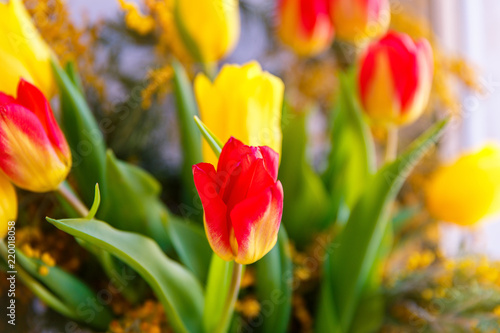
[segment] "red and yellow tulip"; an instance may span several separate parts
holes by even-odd
[[[361,102],[365,112],[374,124],[386,126],[391,125],[403,125],[414,121],[422,114],[428,102],[432,84],[433,70],[433,59],[431,46],[425,38],[415,42],[407,34],[390,32],[381,39],[370,44],[360,59],[358,77],[358,89]]]
[[[333,24],[336,30],[336,34],[339,39],[356,44],[362,44],[364,41],[378,37],[384,34],[388,29],[390,21],[390,7],[389,0],[330,0],[330,10]]]
[[[299,56],[311,56],[320,53],[329,47],[334,37],[334,29],[329,14],[328,0],[280,0],[278,6],[278,34],[282,41],[296,52]]]
[[[6,236],[8,229],[8,222],[16,220],[17,216],[17,198],[15,190],[13,186],[10,182],[8,178],[0,171],[0,240]]]
[[[194,181],[204,209],[205,230],[210,244],[214,252],[227,262],[233,260],[241,264],[250,264],[260,259],[272,249],[276,242],[281,221],[283,205],[283,190],[281,182],[277,180],[279,161],[279,155],[270,148],[265,146],[255,147],[247,146],[234,138],[230,138],[223,148],[216,168],[210,163],[201,163],[193,166]]]
[[[51,96],[55,89],[55,85],[50,62],[52,54],[48,46],[39,34],[32,22],[30,17],[21,0],[11,0],[7,3],[0,2],[0,61],[2,64],[2,80],[0,80],[0,91],[10,95],[15,95],[18,84],[21,78],[38,86],[46,96]]]
[[[213,83],[204,74],[200,74],[196,77],[194,85],[195,92],[200,111],[201,119],[219,139],[226,142],[232,135],[246,144],[256,146],[268,146],[277,152],[281,153],[282,134],[281,129],[281,116],[284,91],[284,85],[281,79],[263,71],[258,62],[251,62],[242,66],[236,65],[224,65],[219,74]],[[218,160],[206,142],[203,142],[203,153],[204,161],[215,165]]]
[[[26,81],[21,80],[17,92],[17,99],[6,94],[0,93],[0,167],[13,184],[21,188],[35,192],[45,192],[55,190],[66,177],[70,170],[72,161],[69,146],[55,119],[48,101],[39,89]]]

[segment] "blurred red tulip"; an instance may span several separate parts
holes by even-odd
[[[71,153],[65,138],[55,119],[48,101],[39,89],[26,81],[21,80],[18,86],[17,99],[6,94],[0,93],[0,167],[10,180],[18,187],[35,192],[45,192],[55,190],[66,177],[71,167]]]
[[[282,41],[294,50],[298,55],[305,56],[311,56],[320,53],[329,47],[333,39],[334,31],[329,14],[328,0],[280,0],[278,7],[278,15],[279,19],[278,34]]]
[[[422,113],[427,105],[432,85],[433,67],[433,59],[431,46],[425,38],[415,42],[406,34],[390,32],[380,40],[371,43],[360,60],[358,78],[360,98],[365,112],[375,124],[390,125],[400,125],[409,123],[417,119]]]
[[[364,41],[378,37],[386,32],[389,26],[390,20],[390,7],[389,0],[332,0],[330,5],[332,21],[335,28],[337,37],[342,40],[357,44],[364,42]]]
[[[204,209],[205,228],[209,242],[213,250],[223,259],[229,261],[234,259],[238,264],[250,264],[260,259],[272,249],[276,242],[282,216],[283,202],[283,190],[281,182],[277,180],[279,161],[279,154],[266,146],[255,147],[247,146],[234,138],[230,138],[223,148],[218,162],[217,171],[211,163],[201,163],[193,166],[194,181],[202,202]]]

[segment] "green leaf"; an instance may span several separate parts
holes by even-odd
[[[201,135],[196,125],[193,121],[193,117],[198,115],[197,105],[189,78],[182,64],[175,60],[172,63],[174,71],[173,83],[177,108],[177,116],[180,129],[181,145],[183,153],[183,165],[182,169],[183,191],[183,202],[189,204],[193,204],[193,196],[194,184],[192,172],[192,166],[203,161],[201,149]]]
[[[219,157],[222,149],[224,145],[197,116],[196,117],[195,115],[194,120],[198,127],[205,140],[206,140],[217,157]]]
[[[41,260],[29,258],[21,251],[18,249],[16,253],[17,264],[26,270],[26,273],[30,275],[26,280],[28,287],[36,289],[33,291],[58,312],[70,318],[86,324],[100,330],[106,330],[113,317],[111,311],[106,304],[99,301],[98,294],[92,290],[84,283],[75,277],[56,266],[48,268],[48,275],[43,275],[39,273],[39,267],[45,264]],[[35,280],[43,284],[43,285],[36,283]],[[96,308],[92,307],[96,304]]]
[[[332,284],[330,257],[331,256],[328,251],[325,254],[325,259],[323,265],[323,274],[320,289],[318,306],[314,326],[314,332],[319,333],[329,332],[330,333],[342,333],[342,331],[339,322],[337,309],[334,302]]]
[[[348,332],[362,293],[369,279],[388,223],[391,206],[400,188],[413,167],[420,159],[439,138],[447,121],[441,121],[429,130],[411,145],[407,151],[392,163],[384,166],[365,186],[365,190],[361,195],[350,216],[345,228],[337,240],[339,247],[331,257],[331,276],[333,280],[333,297],[338,308],[341,327],[343,332]]]
[[[106,169],[106,149],[103,136],[95,119],[85,100],[79,87],[74,82],[76,73],[73,69],[71,78],[55,61],[52,61],[52,68],[59,88],[62,112],[61,119],[61,126],[69,145],[71,149],[73,161],[72,173],[77,183],[84,202],[88,206],[93,202],[94,190],[94,185],[98,182],[103,197],[107,198],[107,185],[105,181]]]
[[[343,204],[347,211],[351,211],[369,178],[376,171],[375,151],[373,139],[366,123],[362,118],[361,111],[353,93],[354,87],[354,73],[346,74],[341,72],[339,76],[340,82],[340,91],[334,113],[331,140],[331,150],[328,161],[328,167],[323,179],[331,195],[330,213],[333,221],[346,222],[339,213],[343,211]]]
[[[283,127],[283,142],[282,155],[279,173],[279,178],[283,185],[284,193],[283,222],[289,236],[296,244],[300,248],[304,247],[312,239],[313,235],[325,228],[328,208],[329,199],[328,194],[320,178],[314,171],[307,160],[306,155],[307,141],[306,124],[307,116],[305,113],[293,114],[286,107],[283,119],[288,122]]]
[[[183,333],[196,332],[202,332],[201,318],[204,301],[202,287],[193,275],[179,264],[168,258],[154,241],[147,237],[135,233],[120,231],[101,221],[80,219],[66,220],[56,220],[47,218],[48,222],[65,232],[101,248],[112,254],[138,272],[151,287],[162,304],[170,324],[175,332]]]
[[[202,284],[206,283],[210,260],[213,253],[211,249],[204,231],[203,227],[198,224],[195,224],[186,220],[181,220],[175,217],[171,217],[167,225],[167,229],[174,248],[182,263],[189,268]]]
[[[206,290],[203,318],[203,326],[205,332],[214,332],[218,327],[224,312],[224,308],[227,297],[227,294],[230,286],[234,263],[234,261],[229,262],[222,259],[216,254],[214,253],[211,260]]]
[[[107,158],[107,170],[106,181],[108,185],[108,196],[103,199],[103,206],[98,213],[99,219],[104,220],[113,226],[121,230],[136,232],[145,235],[154,239],[164,250],[168,249],[171,245],[165,226],[168,222],[169,214],[166,208],[159,198],[161,190],[161,185],[148,173],[140,168],[125,162],[118,160],[111,151],[108,151]]]
[[[268,254],[255,263],[256,271],[256,277],[257,295],[259,300],[262,305],[264,321],[259,329],[260,332],[267,333],[282,333],[286,332],[290,320],[292,291],[293,269],[291,258],[289,241],[284,227],[281,226],[278,237],[278,242]]]

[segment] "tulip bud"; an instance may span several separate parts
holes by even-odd
[[[473,225],[485,218],[500,213],[500,147],[489,145],[480,150],[463,155],[452,164],[440,167],[431,177],[426,187],[426,205],[431,215],[442,221],[455,223],[461,225]]]
[[[341,40],[355,44],[360,44],[367,40],[375,38],[384,34],[388,29],[390,21],[390,5],[389,0],[331,0],[330,10],[333,23],[336,30],[337,37]]]
[[[184,46],[195,60],[206,63],[215,62],[223,58],[235,48],[240,34],[240,28],[239,7],[238,0],[176,0],[174,12],[177,33],[183,42]]]
[[[217,171],[211,163],[201,163],[193,166],[194,182],[201,199],[204,210],[204,222],[208,240],[214,252],[223,259],[229,261],[233,260],[241,264],[250,264],[260,259],[272,249],[276,242],[281,221],[283,205],[283,190],[281,182],[277,180],[279,161],[279,155],[268,146],[250,147],[231,137],[223,148],[217,166]]]
[[[34,84],[41,89],[46,96],[51,96],[55,89],[55,85],[50,62],[52,53],[48,46],[39,34],[32,22],[30,17],[21,0],[11,0],[7,3],[0,2],[0,61],[2,64],[2,80],[0,80],[0,91],[10,95],[15,95],[20,78]]]
[[[284,84],[280,79],[262,70],[258,62],[251,62],[243,66],[233,65],[225,65],[213,83],[203,74],[198,75],[195,80],[194,86],[202,120],[221,141],[226,142],[232,135],[247,144],[257,146],[265,145],[280,153],[282,140],[281,125],[281,116],[284,91]],[[217,158],[205,141],[202,146],[204,161],[216,164]]]
[[[16,220],[17,216],[17,198],[15,190],[13,186],[5,175],[0,171],[0,240],[6,236],[8,229],[8,222]]]
[[[334,29],[329,16],[328,0],[280,0],[278,7],[278,34],[282,41],[294,50],[299,56],[310,56],[315,55],[327,49],[330,45],[333,39],[334,33]]]
[[[362,105],[367,115],[377,125],[403,125],[414,121],[422,114],[428,102],[432,84],[433,68],[432,48],[425,38],[415,42],[406,34],[390,32],[383,38],[370,44],[360,60],[358,78],[358,88]]]
[[[20,80],[16,98],[0,93],[0,167],[10,180],[18,187],[35,192],[45,192],[55,190],[66,177],[71,167],[71,153],[65,138],[58,126],[48,102],[40,90],[26,81]]]

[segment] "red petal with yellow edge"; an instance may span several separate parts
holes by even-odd
[[[32,112],[17,104],[10,104],[8,105],[0,105],[0,167],[9,178],[19,187],[36,192],[44,192],[55,190],[60,183],[64,180],[69,171],[70,161],[61,161],[52,146],[46,134],[42,125],[38,119]]]
[[[49,103],[41,91],[34,85],[22,79],[21,80],[18,86],[17,97],[17,103],[23,106],[32,112],[38,119],[44,128],[48,138],[54,147],[60,151],[66,158],[70,158],[67,142],[56,121]]]
[[[217,183],[217,176],[213,165],[206,163],[201,163],[193,166],[193,172],[194,182],[202,203],[204,210],[204,222],[206,234],[212,249],[216,253],[225,260],[231,260],[235,257],[232,252],[229,239],[230,231],[230,225],[227,219],[227,207],[218,194],[219,186]]]
[[[263,157],[265,163],[265,167],[275,182],[277,179],[279,167],[279,154],[276,152],[271,148],[267,146],[260,146],[259,149]]]
[[[283,200],[283,189],[279,180],[276,184],[257,195],[249,198],[238,204],[231,212],[231,221],[238,247],[235,261],[241,264],[250,264],[255,262],[260,259],[272,249],[277,241],[277,237],[282,216]]]

